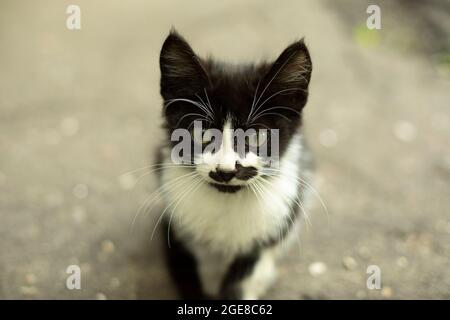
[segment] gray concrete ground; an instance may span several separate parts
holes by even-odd
[[[227,61],[247,61],[274,57],[292,40],[304,35],[311,51],[314,67],[310,100],[305,111],[305,130],[316,155],[318,170],[317,187],[329,210],[328,217],[317,203],[311,212],[312,224],[301,236],[301,249],[293,248],[281,265],[279,283],[268,293],[267,298],[307,299],[450,298],[450,156],[449,9],[447,1],[432,1],[425,4],[417,1],[379,2],[382,12],[382,30],[370,33],[365,27],[367,4],[362,1],[141,1],[45,1],[5,0],[0,8],[0,298],[125,299],[175,298],[176,294],[166,272],[161,253],[162,239],[149,240],[158,210],[139,217],[133,228],[129,228],[134,216],[155,186],[153,175],[143,176],[133,189],[133,183],[144,171],[122,174],[147,165],[151,160],[153,148],[161,140],[158,55],[163,39],[174,24],[200,54],[210,53]],[[65,26],[66,6],[73,3],[81,5],[82,30],[70,32]],[[72,264],[81,265],[83,289],[71,291],[65,288],[66,268]],[[368,290],[366,269],[371,264],[381,268],[383,290]]]

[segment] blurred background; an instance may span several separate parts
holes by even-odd
[[[312,223],[301,235],[301,250],[294,246],[280,266],[278,283],[265,297],[279,299],[363,299],[450,298],[450,3],[446,1],[371,1],[381,7],[382,30],[369,30],[366,26],[368,2],[343,0],[299,1],[157,1],[129,0],[88,1],[2,0],[0,9],[0,298],[41,299],[169,299],[177,297],[162,258],[163,238],[149,238],[161,205],[148,215],[140,214],[131,228],[132,220],[155,187],[155,177],[144,170],[132,171],[152,163],[155,146],[163,139],[161,128],[158,61],[160,47],[171,26],[175,26],[201,56],[209,54],[228,62],[248,62],[275,58],[292,40],[305,36],[314,64],[309,103],[305,110],[305,133],[316,155],[317,169],[317,187],[329,211],[328,217],[317,203],[311,211]],[[65,287],[67,266],[77,264],[82,270],[81,290],[69,290]],[[81,7],[81,30],[68,30],[66,9],[71,3]],[[367,290],[368,265],[380,266],[383,289]]]

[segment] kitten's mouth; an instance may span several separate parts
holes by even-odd
[[[220,192],[229,193],[234,193],[240,190],[245,186],[241,185],[233,185],[221,184],[210,182],[208,184],[215,188]]]

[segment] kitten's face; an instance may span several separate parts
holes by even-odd
[[[311,60],[307,49],[302,40],[294,43],[285,49],[275,62],[262,64],[255,66],[230,66],[199,58],[184,39],[173,31],[166,39],[161,51],[160,61],[161,75],[161,93],[165,105],[164,109],[165,123],[170,137],[175,129],[185,129],[192,133],[190,159],[198,173],[209,183],[222,192],[235,192],[264,172],[264,168],[270,165],[268,156],[278,152],[280,159],[301,123],[301,113],[307,99],[307,91],[311,73]],[[197,130],[199,123],[202,128]]]

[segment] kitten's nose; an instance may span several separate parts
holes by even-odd
[[[218,182],[228,182],[236,175],[236,171],[228,171],[219,170],[215,171],[211,171],[209,172],[209,176],[213,179]]]

